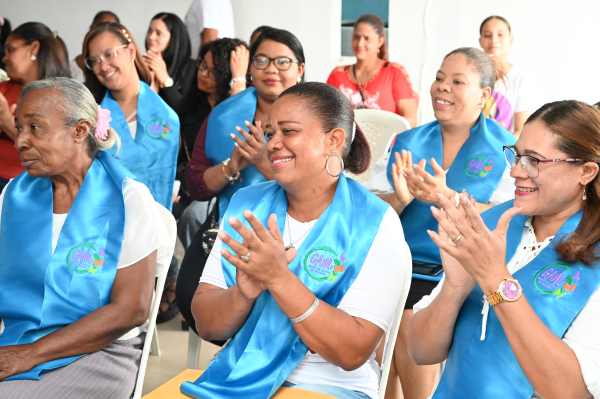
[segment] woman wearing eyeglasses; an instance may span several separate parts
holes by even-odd
[[[505,157],[515,181],[515,199],[479,215],[465,193],[461,195],[459,210],[445,195],[439,195],[440,209],[432,206],[431,212],[440,225],[439,234],[428,232],[441,251],[446,280],[414,307],[416,314],[410,325],[409,351],[413,360],[419,364],[435,364],[447,359],[445,371],[433,398],[600,398],[600,326],[597,315],[600,310],[600,258],[598,253],[600,213],[600,184],[598,178],[600,155],[600,112],[592,106],[576,101],[560,101],[544,105],[529,117],[516,144],[505,149]]]
[[[437,231],[437,221],[431,216],[430,205],[439,205],[437,194],[442,193],[452,200],[456,207],[458,194],[465,189],[473,194],[480,212],[514,198],[513,181],[503,160],[502,146],[512,144],[517,140],[496,122],[486,118],[481,111],[490,95],[496,81],[501,77],[493,59],[483,52],[474,48],[459,48],[446,55],[429,90],[436,120],[398,135],[391,151],[378,161],[370,180],[365,186],[391,204],[401,219],[413,260],[413,278],[404,311],[395,350],[395,367],[390,378],[390,384],[396,383],[395,370],[399,376],[405,399],[423,398],[430,394],[434,383],[437,369],[432,366],[417,366],[410,360],[407,350],[408,327],[413,314],[413,306],[426,295],[431,293],[443,276],[439,250],[427,234],[427,229]],[[390,398],[398,387],[388,385]]]
[[[302,46],[298,39],[290,32],[278,29],[268,29],[262,33],[250,49],[250,74],[254,87],[249,88],[217,105],[203,124],[197,136],[191,160],[186,168],[185,177],[191,197],[197,201],[208,201],[217,196],[217,206],[209,223],[214,219],[213,228],[216,229],[223,216],[232,197],[239,189],[273,179],[273,174],[266,153],[266,141],[264,135],[264,129],[270,107],[284,90],[302,81],[305,67],[305,60]],[[182,264],[178,280],[177,296],[180,309],[191,327],[196,328],[191,314],[190,305],[210,249],[206,253],[204,249],[200,229],[191,244],[189,253]],[[187,282],[184,287],[180,282]]]
[[[121,136],[122,146],[117,158],[143,183],[148,187],[155,200],[168,209],[172,207],[176,162],[179,140],[179,120],[176,113],[149,87],[150,73],[134,40],[128,29],[117,23],[99,23],[87,33],[83,46],[83,55],[86,66],[86,84],[96,100],[102,107],[111,111],[112,120],[111,125]]]

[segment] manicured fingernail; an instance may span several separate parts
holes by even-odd
[[[235,134],[231,133],[230,134],[231,138],[235,138],[237,136]]]
[[[234,142],[234,146],[237,147],[238,147],[238,143],[236,142]]]
[[[245,120],[245,123],[247,126],[251,125],[250,122],[246,121]]]
[[[432,213],[434,216],[438,216],[439,212],[438,209],[432,206],[430,208]]]
[[[443,204],[447,202],[446,198],[440,193],[438,193],[438,198],[441,204]]]
[[[228,220],[228,223],[231,225],[235,224],[236,220],[234,217],[230,217]]]
[[[467,195],[461,194],[459,197],[461,203],[466,203],[468,202],[468,198],[465,196]]]
[[[222,240],[225,239],[226,235],[224,231],[219,231],[218,235]]]

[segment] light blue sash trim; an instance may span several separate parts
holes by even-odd
[[[246,129],[244,121],[253,122],[257,104],[256,90],[253,86],[239,93],[227,99],[215,107],[209,116],[207,127],[205,150],[208,159],[212,165],[217,165],[230,157],[234,147],[234,142],[230,136],[231,132],[243,139],[234,127],[238,126]],[[219,221],[223,218],[232,196],[240,189],[268,180],[253,165],[249,165],[240,172],[242,179],[235,181],[233,185],[228,184],[219,195]]]
[[[308,348],[300,339],[289,320],[281,310],[269,292],[265,291],[257,299],[244,325],[200,378],[195,383],[187,382],[180,387],[182,392],[195,398],[223,399],[227,398],[262,399],[270,397],[280,386],[306,355]],[[290,270],[321,300],[333,306],[337,306],[358,275],[389,205],[370,193],[359,184],[343,175],[339,180],[334,200],[329,208],[324,212],[299,249],[296,257],[289,265]],[[250,208],[259,220],[266,226],[269,215],[276,213],[280,231],[284,231],[287,208],[287,197],[285,191],[274,182],[266,182],[241,190],[232,200],[225,217],[235,216],[244,222],[243,211]],[[236,284],[235,267],[223,259],[223,270],[228,287]],[[241,241],[240,235],[225,222],[224,229],[236,241]]]
[[[479,202],[487,204],[491,196],[497,187],[506,168],[502,146],[516,143],[515,137],[494,121],[485,118],[482,112],[477,122],[471,129],[470,136],[460,149],[453,163],[446,174],[447,186],[460,193],[464,189]],[[430,209],[431,204],[422,202],[415,199],[404,210],[400,216],[410,250],[414,260],[441,265],[439,249],[427,234],[427,230],[438,231],[438,222],[433,218]],[[391,175],[392,164],[396,162],[393,154],[404,149],[412,152],[414,164],[424,158],[427,162],[426,171],[433,175],[430,159],[433,158],[442,166],[443,151],[441,130],[439,122],[435,121],[425,125],[412,129],[397,136],[388,165],[388,179],[393,186]],[[433,281],[440,281],[444,273],[433,277],[413,273],[413,277]]]
[[[535,390],[521,368],[494,309],[490,307],[488,316],[485,341],[480,340],[482,325],[481,304],[483,293],[477,284],[459,311],[454,334],[454,339],[442,379],[433,397],[435,399],[514,398],[530,399]],[[551,243],[544,249],[528,264],[512,275],[519,281],[523,289],[523,294],[540,319],[557,337],[562,338],[573,320],[585,305],[600,283],[600,266],[589,267],[580,263],[570,264],[560,261]],[[512,258],[522,238],[525,225],[526,216],[518,215],[511,221],[507,235],[507,245],[506,256],[507,261]],[[488,228],[494,229],[501,215],[513,206],[513,200],[484,212],[482,216]],[[582,216],[581,211],[567,220],[556,235],[554,241],[576,230]]]
[[[124,115],[119,105],[108,90],[101,104],[102,108],[110,110],[112,120],[110,124],[120,136],[122,145],[117,158],[129,170],[136,176],[136,180],[146,185],[149,189],[155,200],[168,209],[172,210],[172,199],[179,146],[179,139],[180,125],[178,115],[145,83],[140,80],[140,90],[138,95],[137,112],[137,127],[135,141],[132,136]],[[116,147],[107,152],[115,156]]]
[[[55,252],[52,254],[53,197],[51,180],[44,178],[34,178],[24,172],[15,178],[7,188],[3,202],[0,232],[0,318],[4,319],[5,329],[0,338],[0,346],[28,344],[76,321],[93,311],[109,303],[112,287],[116,274],[123,236],[125,215],[122,187],[124,178],[133,176],[121,164],[109,155],[102,153],[99,158],[94,160],[87,173],[61,230]],[[5,380],[39,379],[44,372],[69,364],[81,356],[77,356],[44,363],[25,373],[11,377]]]

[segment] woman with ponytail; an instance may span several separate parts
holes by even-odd
[[[17,27],[5,40],[5,53],[3,61],[6,65],[5,69],[10,81],[0,82],[0,191],[9,180],[25,170],[21,164],[15,145],[16,131],[14,121],[14,111],[19,98],[19,92],[23,86],[36,80],[54,76],[65,77],[70,76],[67,48],[56,32],[52,32],[46,25],[35,22],[28,22]]]
[[[501,68],[486,53],[474,48],[459,48],[446,55],[431,87],[430,94],[436,120],[398,135],[391,151],[379,160],[369,182],[364,186],[391,204],[400,217],[413,258],[413,279],[402,319],[394,356],[395,360],[388,386],[390,398],[395,398],[399,389],[396,371],[400,378],[403,394],[406,399],[423,398],[431,393],[437,370],[436,366],[416,366],[408,356],[407,348],[408,328],[413,312],[413,307],[423,296],[431,293],[443,276],[443,268],[438,249],[427,234],[427,229],[437,231],[437,221],[432,217],[429,209],[431,205],[439,205],[438,194],[443,193],[458,206],[458,194],[465,189],[475,196],[478,211],[482,211],[514,198],[513,182],[503,158],[502,145],[513,145],[516,140],[508,131],[492,120],[485,118],[482,110],[491,93],[495,82],[503,76]]]
[[[26,172],[11,180],[0,197],[0,333],[0,398],[128,398],[133,394],[153,293],[155,276],[168,267],[174,242],[168,233],[160,206],[143,185],[108,152],[119,147],[119,136],[110,126],[112,114],[98,105],[83,83],[69,78],[48,78],[25,85],[16,112],[15,122],[17,133],[15,144]]]
[[[383,21],[379,16],[371,14],[364,14],[355,22],[352,38],[352,50],[357,60],[356,64],[338,67],[331,72],[327,82],[340,90],[350,101],[355,109],[368,108],[385,110],[403,116],[413,128],[417,126],[418,95],[413,89],[408,74],[402,65],[388,60]]]
[[[228,398],[234,390],[239,397],[268,398],[281,386],[323,393],[344,399],[377,398],[380,372],[374,358],[376,349],[392,321],[401,292],[397,288],[403,284],[407,248],[399,220],[390,206],[344,175],[344,169],[356,174],[364,172],[369,165],[370,149],[363,133],[356,125],[352,106],[341,92],[327,84],[311,82],[293,86],[282,93],[269,111],[266,133],[268,138],[267,154],[275,180],[240,190],[231,200],[196,293],[192,307],[199,334],[206,340],[231,340],[197,381],[184,383],[180,391],[195,398]]]
[[[432,293],[416,305],[409,336],[409,352],[417,364],[432,364],[447,360],[445,371],[433,398],[600,398],[600,338],[598,316],[600,309],[600,231],[600,181],[598,175],[600,159],[600,112],[593,106],[571,100],[545,104],[529,117],[516,144],[504,147],[505,159],[515,180],[515,199],[479,215],[465,192],[460,198],[461,208],[457,210],[445,195],[439,194],[440,208],[432,207],[430,211],[441,226],[438,233],[432,231],[428,234],[440,248],[446,278]]]

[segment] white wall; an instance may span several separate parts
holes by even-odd
[[[575,99],[591,103],[600,102],[600,25],[597,20],[600,10],[600,2],[596,0],[507,0],[490,2],[478,0],[447,1],[443,0],[391,0],[389,22],[390,28],[390,58],[404,65],[421,96],[421,124],[433,120],[433,114],[429,92],[431,84],[445,54],[459,47],[470,46],[478,48],[479,28],[481,21],[488,16],[496,14],[507,18],[511,24],[515,40],[509,55],[509,60],[527,69],[535,76],[543,103],[565,99]]]

